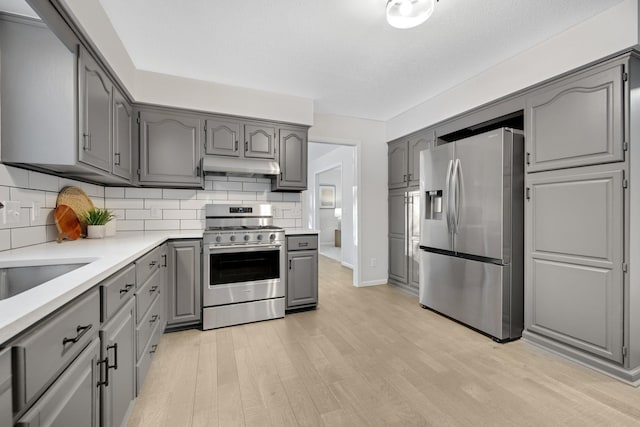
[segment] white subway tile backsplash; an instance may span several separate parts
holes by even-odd
[[[10,191],[11,187],[5,186],[0,186],[0,201],[6,201],[11,200],[10,197]]]
[[[178,230],[180,227],[180,220],[144,220],[144,230]]]
[[[255,192],[235,192],[229,191],[228,194],[228,200],[233,201],[256,201],[257,197]]]
[[[270,178],[256,178],[256,182],[261,183],[268,183],[270,185],[272,181],[271,180]]]
[[[279,193],[271,192],[266,194],[266,199],[267,201],[276,202],[281,202],[283,199],[283,193]]]
[[[150,199],[146,199],[144,205],[146,209],[156,208],[163,209],[180,209],[180,200]]]
[[[11,240],[12,248],[16,248],[21,247],[44,243],[48,240],[46,240],[47,235],[45,226],[38,226],[36,227],[31,227],[15,228],[11,229]]]
[[[125,209],[111,209],[110,212],[114,215],[116,219],[120,220],[124,220],[126,211]]]
[[[125,198],[144,199],[162,199],[162,189],[156,188],[125,188]]]
[[[125,188],[121,187],[106,187],[105,190],[105,198],[124,198],[125,196]]]
[[[29,208],[29,212],[31,216],[30,221],[30,226],[55,225],[55,220],[53,215],[54,209],[48,208],[42,208],[37,210],[38,214],[37,217],[33,215],[34,210]]]
[[[144,208],[144,200],[140,199],[105,199],[105,207],[108,209],[140,209]]]
[[[59,178],[55,176],[45,174],[33,171],[28,171],[29,179],[29,188],[37,190],[41,190],[57,192],[60,189],[59,184]]]
[[[285,201],[296,202],[300,202],[300,193],[283,193],[283,200]]]
[[[197,199],[199,200],[184,200],[180,201],[180,209],[192,209],[199,210],[204,208],[204,206],[210,203],[210,200],[201,200]]]
[[[151,210],[147,209],[127,209],[125,215],[124,219],[129,220],[140,220],[151,219]]]
[[[196,199],[196,189],[163,189],[162,194],[163,199]]]
[[[241,191],[243,187],[243,183],[241,182],[222,182],[214,181],[213,184],[213,188],[211,188],[215,191]]]
[[[49,208],[55,208],[57,204],[57,200],[58,194],[57,192],[46,192],[45,195],[45,203],[44,207]]]
[[[45,206],[46,199],[45,192],[37,190],[24,189],[20,188],[13,187],[10,191],[10,196],[12,201],[20,201],[23,208],[31,208],[33,202],[39,203],[41,206]]]
[[[205,178],[206,181],[228,181],[228,179],[226,176],[216,175],[207,175]]]
[[[279,227],[288,228],[295,228],[296,226],[296,220],[294,219],[286,219],[274,218],[274,225]]]
[[[116,224],[117,231],[140,231],[144,230],[144,220],[121,220],[119,219]]]
[[[266,192],[270,191],[271,187],[271,185],[266,183],[257,183],[259,182],[253,183],[245,182],[242,186],[242,190],[245,191],[262,192]]]
[[[54,225],[47,225],[45,228],[46,237],[46,241],[48,242],[56,240],[58,235],[58,231],[56,226]]]
[[[180,229],[183,230],[200,230],[204,229],[205,225],[205,221],[203,220],[180,220]]]
[[[227,200],[228,195],[227,191],[204,191],[198,190],[197,193],[196,198],[199,200]]]
[[[26,170],[13,167],[2,164],[0,164],[0,185],[4,186],[15,187],[28,188],[29,184],[29,178],[28,171]]]
[[[0,251],[11,249],[11,231],[8,229],[4,230],[0,230]]]
[[[228,176],[228,181],[248,182],[256,182],[256,178],[250,177],[230,176]]]
[[[104,187],[98,185],[92,184],[87,183],[66,178],[59,178],[59,185],[61,189],[67,186],[73,186],[78,187],[83,190],[92,201],[94,201],[94,198],[104,198]]]
[[[197,210],[174,210],[168,209],[163,211],[163,219],[167,220],[168,219],[193,220],[197,219],[196,218]]]

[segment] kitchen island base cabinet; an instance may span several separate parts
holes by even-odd
[[[317,235],[299,235],[295,236],[287,236],[287,263],[286,310],[293,309],[315,307],[318,302],[318,260],[317,239]]]
[[[100,350],[100,343],[98,339],[94,339],[80,354],[69,367],[33,406],[16,422],[16,427],[65,426],[76,426],[99,427],[99,390],[97,386],[101,379],[100,370],[102,369],[99,362]]]
[[[168,242],[167,307],[167,324],[169,328],[176,328],[200,324],[202,315],[201,290],[202,286],[201,271],[201,240],[179,240]]]

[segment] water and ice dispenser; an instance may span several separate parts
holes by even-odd
[[[443,190],[433,190],[431,191],[425,191],[425,219],[430,220],[441,220],[443,212]]]

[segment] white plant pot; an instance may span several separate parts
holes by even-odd
[[[115,236],[116,232],[116,219],[114,218],[105,224],[105,237],[108,237]]]
[[[95,239],[104,238],[105,234],[105,225],[88,225],[87,228],[87,238],[91,239]]]

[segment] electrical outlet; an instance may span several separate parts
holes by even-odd
[[[2,201],[4,208],[1,210],[2,224],[6,225],[9,224],[16,224],[20,223],[21,205],[20,201]]]
[[[370,267],[376,267],[377,263],[377,259],[375,258],[371,258],[370,261]]]

